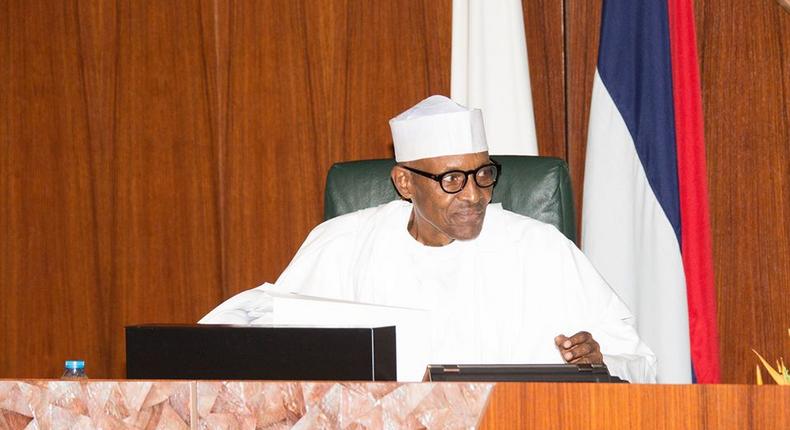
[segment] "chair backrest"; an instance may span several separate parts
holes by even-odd
[[[569,240],[576,241],[576,227],[574,206],[570,180],[567,165],[563,160],[551,157],[529,156],[493,156],[502,166],[502,172],[493,194],[492,203],[501,202],[504,208],[556,226]],[[383,204],[400,198],[390,179],[390,170],[395,164],[394,159],[380,159],[337,163],[332,166],[328,174],[325,192],[324,215],[325,220],[347,213]]]

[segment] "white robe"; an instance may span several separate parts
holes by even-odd
[[[554,343],[555,335],[570,336],[582,330],[590,332],[601,347],[605,362],[612,373],[634,382],[655,382],[655,357],[634,330],[632,315],[576,246],[552,226],[505,210],[498,204],[489,204],[481,234],[471,241],[455,241],[443,247],[431,247],[420,244],[406,230],[412,207],[409,202],[395,201],[384,205],[351,213],[322,223],[312,231],[290,264],[275,283],[274,291],[392,306],[428,309],[430,318],[431,363],[462,364],[562,363],[563,359]],[[234,322],[233,313],[245,310],[212,311],[200,323]],[[255,308],[254,302],[236,299],[241,308]]]

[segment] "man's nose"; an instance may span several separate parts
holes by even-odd
[[[483,190],[479,188],[472,175],[472,173],[466,176],[468,177],[463,189],[457,194],[459,199],[473,203],[476,203],[482,198]]]

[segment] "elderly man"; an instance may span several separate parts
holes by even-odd
[[[428,309],[432,363],[606,363],[614,374],[633,381],[652,382],[655,378],[655,359],[650,349],[641,342],[630,323],[632,315],[579,250],[554,227],[503,209],[500,204],[489,204],[501,169],[488,155],[481,112],[465,108],[442,96],[431,96],[390,121],[397,164],[392,170],[391,179],[403,199],[328,220],[314,229],[274,286],[273,290],[376,304]],[[224,322],[220,307],[200,322]]]

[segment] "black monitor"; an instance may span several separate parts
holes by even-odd
[[[126,327],[126,356],[127,378],[134,379],[313,380],[395,381],[397,377],[396,368],[395,327],[355,328],[319,328],[315,327],[207,325],[146,324]]]

